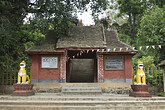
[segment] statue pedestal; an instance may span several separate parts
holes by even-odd
[[[15,90],[12,95],[13,96],[30,96],[35,94],[32,89],[33,89],[33,84],[15,84],[13,85]]]
[[[131,85],[131,87],[133,91],[134,92],[130,92],[129,96],[138,97],[151,97],[151,95],[148,91],[149,85]]]

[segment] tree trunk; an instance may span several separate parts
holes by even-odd
[[[130,28],[131,38],[132,36],[132,28],[133,30],[132,21],[132,15],[130,13],[129,16]]]
[[[135,27],[136,23],[135,25],[136,18],[136,15],[133,15],[133,25],[132,32],[132,36],[130,37],[134,38],[135,36]]]

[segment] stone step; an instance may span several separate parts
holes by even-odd
[[[1,104],[0,106],[1,110],[30,110],[28,109],[33,110],[54,110],[52,109],[59,110],[57,109],[61,110],[65,109],[70,110],[80,109],[81,110],[109,110],[129,110],[133,109],[138,110],[162,110],[160,109],[164,110],[165,109],[165,105],[155,104],[157,105],[147,104],[149,105],[144,105],[138,104],[134,105],[130,104],[131,105],[121,103],[119,106],[119,104],[115,105],[109,105],[107,104],[103,105],[99,105],[96,103],[92,104],[94,105],[89,104],[85,105],[71,105],[71,104],[69,105],[64,103],[60,105],[52,105],[48,104],[40,105],[32,104],[34,105],[22,105],[22,103],[18,104],[18,103],[15,105],[9,104],[11,105],[5,104]]]
[[[66,101],[71,100],[75,101],[73,100],[78,101],[87,101],[85,100],[92,101],[115,101],[113,100],[118,101],[126,101],[124,100],[131,101],[164,101],[165,99],[165,97],[154,97],[150,98],[136,97],[130,97],[127,95],[115,95],[117,96],[111,95],[100,95],[96,97],[94,96],[61,96],[61,94],[49,94],[51,93],[46,94],[40,93],[38,93],[34,96],[25,97],[13,96],[15,97],[11,96],[0,96],[0,100],[3,100],[1,101],[6,100],[6,101],[9,100],[30,100],[28,101],[35,100],[33,101],[38,100],[44,100],[53,101],[51,100],[56,101]]]
[[[130,97],[127,95],[109,95],[105,94],[98,96],[83,96],[85,95],[79,96],[62,96],[58,94],[49,94],[51,93],[43,94],[38,94],[37,92],[37,94],[33,96],[23,97],[15,96],[15,97],[7,95],[1,95],[0,98],[0,110],[115,110],[133,110],[131,109],[138,110],[164,110],[165,108],[165,97],[154,97],[150,98],[134,97]]]
[[[66,89],[66,90],[61,91],[64,92],[102,92],[99,90],[83,90],[77,89],[79,90],[75,89],[71,89],[73,90]]]
[[[102,88],[61,88],[64,90],[100,90]]]
[[[62,92],[63,95],[73,95],[71,96],[76,95],[89,95],[87,96],[91,95],[96,96],[97,95],[101,95],[101,92],[97,92],[91,91],[93,92],[89,91],[91,92],[83,91],[78,92],[80,91],[77,91],[73,92]]]
[[[101,86],[97,85],[64,85],[63,87],[62,85],[62,90],[61,91],[63,95],[100,95],[102,92]]]
[[[63,85],[63,87],[101,87],[97,84],[91,84],[87,83],[89,84],[85,84],[79,83],[81,84],[76,84],[70,85],[72,84],[68,85]]]
[[[38,100],[34,101],[21,101],[23,100],[19,101],[18,100],[16,101],[0,101],[0,105],[18,105],[18,104],[22,106],[23,105],[36,105],[40,106],[39,105],[41,106],[46,105],[53,106],[57,105],[55,106],[149,106],[153,105],[151,106],[156,105],[154,106],[159,105],[165,105],[165,101],[42,101]]]
[[[133,110],[131,109],[136,110],[163,110],[165,109],[165,105],[160,105],[162,106],[156,105],[158,106],[151,106],[153,105],[149,106],[102,106],[104,107],[100,106],[40,106],[34,105],[36,106],[30,105],[21,105],[23,106],[17,105],[6,105],[8,106],[4,105],[0,105],[1,110]]]
[[[90,89],[95,90],[100,90],[101,88],[101,86],[97,85],[99,86],[76,86],[72,85],[74,86],[62,86],[62,89],[66,89],[73,90],[77,89],[82,90],[92,90]]]

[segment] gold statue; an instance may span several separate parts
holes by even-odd
[[[28,84],[30,83],[30,81],[29,77],[26,73],[25,66],[26,68],[26,64],[23,60],[20,64],[20,69],[18,73],[18,79],[17,84]],[[22,83],[21,82],[22,79]]]
[[[146,85],[146,79],[145,74],[143,70],[143,64],[140,60],[138,63],[138,69],[136,75],[134,76],[133,83],[135,85]]]

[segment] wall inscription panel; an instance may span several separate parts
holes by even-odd
[[[42,57],[41,62],[41,68],[58,68],[58,57]]]
[[[105,70],[123,70],[123,57],[121,56],[106,56],[105,59]]]

